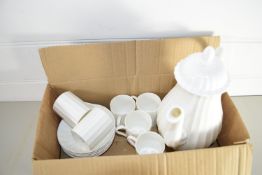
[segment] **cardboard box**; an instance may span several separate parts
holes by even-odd
[[[133,175],[158,174],[172,175],[175,174],[188,175],[197,174],[201,175],[205,174],[210,175],[217,174],[240,175],[247,175],[251,173],[252,155],[252,146],[248,143],[249,137],[248,131],[244,125],[236,108],[227,93],[223,95],[222,100],[224,113],[222,130],[218,138],[219,147],[184,151],[167,152],[163,154],[139,156],[135,154],[135,150],[127,144],[126,139],[122,137],[116,137],[112,146],[103,156],[92,158],[80,158],[60,159],[60,147],[58,143],[56,135],[57,129],[60,119],[51,108],[56,97],[63,92],[69,90],[88,102],[101,104],[108,107],[110,101],[112,97],[118,94],[124,94],[137,95],[144,92],[149,91],[156,93],[162,97],[175,85],[173,70],[176,63],[181,59],[194,52],[203,50],[207,45],[211,45],[215,47],[219,46],[219,37],[195,37],[193,38],[185,38],[115,42],[69,46],[63,46],[44,48],[40,50],[41,59],[48,78],[48,83],[43,99],[40,111],[32,160],[33,168],[33,174],[38,175],[65,175],[74,174],[81,175],[88,174],[92,175],[101,174],[110,174],[114,175],[127,174]]]

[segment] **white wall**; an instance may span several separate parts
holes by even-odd
[[[222,45],[225,49],[224,56],[225,62],[231,74],[232,82],[229,91],[231,95],[257,95],[262,93],[262,50],[262,0],[233,0],[229,1],[225,0],[198,0],[200,1],[188,0],[179,1],[171,0],[72,0],[58,0],[54,1],[50,0],[0,0],[0,100],[40,100],[46,83],[46,78],[40,62],[37,49],[41,47],[64,44],[89,42],[95,40],[114,39],[137,38],[150,38],[174,36],[219,35],[222,37]]]

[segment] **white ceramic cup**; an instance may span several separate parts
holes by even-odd
[[[137,136],[141,134],[151,130],[152,124],[152,120],[150,115],[143,111],[137,110],[138,111],[134,111],[127,114],[125,118],[124,125],[120,125],[116,127],[116,133],[125,137],[129,136],[130,135]]]
[[[69,91],[62,93],[55,101],[53,105],[53,110],[72,128],[75,127],[82,118],[84,116],[89,112],[90,108],[86,106],[84,101],[83,101],[71,92]]]
[[[111,111],[114,115],[117,122],[117,125],[122,124],[123,124],[125,116],[129,113],[135,110],[136,106],[134,99],[130,96],[126,95],[117,95],[111,100],[110,105],[110,109]]]
[[[142,94],[137,97],[136,96],[132,96],[136,101],[136,106],[138,110],[141,110],[146,112],[151,115],[152,121],[152,125],[155,126],[156,124],[157,112],[161,102],[161,100],[159,96],[153,93],[147,92]]]
[[[91,150],[102,140],[106,137],[107,133],[111,131],[114,126],[114,120],[103,110],[97,107],[94,107],[72,130],[72,134],[73,134],[78,137],[88,145]]]
[[[130,144],[135,147],[136,151],[139,155],[150,154],[154,154],[163,153],[165,149],[165,144],[164,140],[160,135],[155,132],[150,132],[152,131],[141,134],[137,137],[132,136],[128,136],[127,139]]]

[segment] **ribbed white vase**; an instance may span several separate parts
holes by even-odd
[[[222,124],[222,118],[223,114],[221,100],[222,93],[223,93],[228,85],[228,75],[224,68],[220,59],[215,54],[214,48],[207,47],[203,52],[191,55],[179,63],[178,64],[175,69],[175,74],[177,81],[177,83],[174,88],[169,91],[162,101],[158,111],[157,120],[157,124],[160,134],[164,137],[166,145],[174,149],[181,150],[209,147],[216,139],[221,130]]]

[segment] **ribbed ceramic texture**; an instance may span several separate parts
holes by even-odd
[[[72,93],[68,91],[60,95],[55,101],[53,107],[54,111],[69,125],[72,127],[75,127],[82,118],[90,109],[85,105],[83,101]]]
[[[209,46],[202,52],[193,53],[182,60],[176,65],[175,70],[175,76],[177,81],[179,85],[191,93],[196,94],[202,96],[210,96],[216,94],[225,92],[229,84],[229,77],[227,72],[220,57],[220,52],[216,51],[214,48]]]
[[[72,129],[66,122],[62,120],[59,125],[58,127],[57,134],[58,141],[62,148],[69,156],[74,157],[89,157],[98,156],[102,154],[109,148],[113,141],[115,136],[115,127],[114,123],[115,123],[113,114],[106,107],[99,105],[87,103],[83,104],[87,105],[90,109],[95,107],[99,108],[103,110],[109,115],[112,120],[111,125],[111,129],[101,141],[92,149],[84,142],[79,138],[74,136],[72,133]]]
[[[222,123],[222,116],[223,114],[221,102],[221,94],[219,94],[207,97],[204,97],[192,94],[182,88],[177,84],[163,99],[158,112],[157,120],[158,130],[165,140],[169,140],[169,143],[166,142],[167,146],[180,150],[202,148],[210,146],[216,139],[221,129]],[[166,118],[168,116],[168,112],[175,106],[179,106],[183,109],[184,113],[184,118],[183,125],[179,127],[165,127],[171,124],[169,122]],[[181,141],[186,134],[187,137],[184,144],[180,146],[174,143]],[[170,132],[173,134],[166,136],[170,138],[165,138],[165,133]]]
[[[112,125],[114,125],[114,121],[104,110],[97,107],[95,107],[86,115],[83,118],[72,130],[72,132],[82,139],[85,143],[89,145],[90,149],[92,149],[96,146],[99,141],[105,137],[112,128]]]

